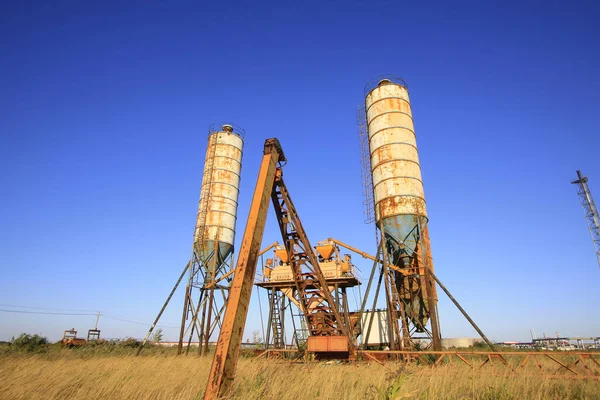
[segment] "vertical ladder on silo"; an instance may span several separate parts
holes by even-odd
[[[206,224],[206,218],[210,207],[210,203],[212,196],[212,185],[214,178],[214,165],[216,156],[216,152],[218,140],[218,134],[215,134],[214,142],[209,140],[209,146],[207,149],[207,154],[205,163],[205,167],[203,175],[203,182],[200,197],[200,202],[205,201],[205,205],[204,210],[199,211],[198,216],[198,225],[202,231]],[[204,240],[202,240],[197,244],[199,252],[200,251],[204,250]],[[205,283],[210,283],[211,279],[208,275],[208,269],[205,278]],[[213,251],[212,253],[212,257],[218,257],[217,253]],[[208,260],[198,260],[202,263],[208,262]]]
[[[367,125],[366,115],[364,106],[359,105],[357,109],[357,122],[360,148],[361,152],[361,169],[363,192],[363,205],[364,223],[369,224],[375,221],[373,184],[371,166],[371,158]]]
[[[208,204],[211,196],[212,188],[212,184],[214,172],[214,165],[217,146],[217,136],[214,141],[215,142],[209,143],[209,147],[207,150],[207,155],[205,164],[205,168],[203,174],[203,183],[200,198],[200,202],[202,199],[206,199],[206,209],[200,212],[198,217],[199,225],[204,226],[206,222],[206,217],[208,210]]]

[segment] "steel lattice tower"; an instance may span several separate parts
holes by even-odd
[[[577,170],[578,179],[570,183],[578,185],[578,194],[580,198],[581,204],[584,210],[585,217],[593,244],[596,255],[599,264],[600,266],[600,218],[590,190],[588,186],[588,178],[582,175],[581,171]]]

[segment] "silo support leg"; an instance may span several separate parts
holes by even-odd
[[[481,330],[460,305],[457,300],[453,297],[449,291],[441,282],[433,272],[429,269],[426,270],[430,275],[437,283],[459,310],[468,321],[479,334],[486,343],[492,350],[492,351],[496,352],[496,350],[492,343],[489,340]]]
[[[155,320],[151,326],[141,345],[138,349],[136,355],[140,354],[148,339],[162,315],[167,306],[176,290],[183,279],[191,264],[188,262],[182,272],[180,276],[162,307],[157,316]]]

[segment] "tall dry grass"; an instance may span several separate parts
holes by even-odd
[[[388,363],[383,366],[375,363],[341,364],[311,363],[307,364],[241,358],[230,399],[457,399],[600,399],[600,382],[591,380],[577,380],[524,376],[499,376],[484,372],[474,372],[466,366],[443,366],[434,370],[416,366],[405,367],[399,363]],[[0,355],[0,399],[195,399],[202,398],[212,358],[208,357],[187,356],[176,357],[171,354],[151,354],[140,357],[129,355],[103,355],[83,356],[75,351],[64,350],[47,355],[11,353]]]

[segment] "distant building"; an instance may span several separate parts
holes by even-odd
[[[479,343],[483,343],[483,340],[480,338],[472,338],[462,337],[460,338],[442,338],[441,344],[443,348],[449,349],[450,348],[466,348],[474,346]]]

